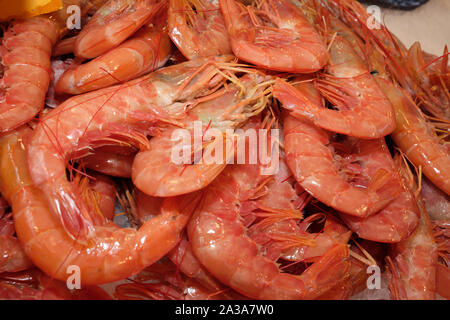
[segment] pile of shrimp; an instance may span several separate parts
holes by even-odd
[[[449,138],[450,110],[448,50],[440,58],[424,52],[417,42],[408,49],[384,26],[369,28],[366,23],[371,17],[356,0],[130,0],[84,1],[71,0],[59,12],[2,23],[0,65],[0,299],[351,299],[382,279],[392,299],[450,299],[450,159]],[[269,132],[266,142],[259,137],[256,149],[265,149],[280,166],[272,172],[263,161],[236,163],[238,141],[251,145],[246,129]],[[179,128],[195,133],[197,120],[202,122],[202,141],[187,163],[175,163],[170,156],[180,143],[173,137]],[[67,6],[75,4],[81,8],[81,30],[67,27]],[[228,151],[217,162],[198,161],[216,155],[218,146]],[[225,141],[205,138],[212,129],[224,136]],[[251,146],[242,157],[251,158]]]

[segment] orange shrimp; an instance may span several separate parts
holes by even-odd
[[[11,213],[0,213],[0,274],[4,272],[16,272],[28,269],[32,267],[33,265],[30,260],[25,253],[23,248],[18,239],[14,235],[15,231],[14,224]],[[4,201],[3,198],[0,199]]]
[[[153,17],[159,10],[163,1],[151,0],[109,0],[99,9],[85,27],[81,30],[76,39],[74,46],[74,53],[76,56],[89,59],[97,57],[120,44],[139,29]]]
[[[391,245],[387,259],[388,265],[387,264],[390,280],[389,287],[392,299],[424,299],[429,300],[435,298],[436,280],[437,247],[433,235],[428,215],[418,194],[416,197],[417,204],[420,211],[420,221],[418,226],[412,235],[404,241]],[[412,190],[417,188],[410,172],[402,158],[397,156],[395,160],[402,173],[402,177],[405,181],[405,184]]]
[[[301,73],[311,73],[319,70],[327,63],[327,53],[325,43],[315,29],[307,20],[296,5],[287,0],[269,0],[263,1],[255,0],[251,6],[246,6],[235,0],[220,0],[220,6],[224,16],[234,54],[241,59],[267,69],[281,71]]]
[[[168,15],[169,34],[173,42],[187,59],[192,59],[216,55],[232,53],[224,19],[220,11],[217,1],[209,0],[170,0]]]
[[[188,226],[188,234],[194,254],[203,266],[220,281],[248,297],[256,299],[314,299],[338,283],[348,270],[349,265],[348,260],[349,251],[347,245],[336,245],[330,249],[311,266],[299,276],[280,272],[277,264],[263,255],[256,244],[246,234],[246,229],[239,214],[239,208],[244,200],[255,192],[258,181],[258,166],[252,165],[245,166],[231,165],[205,189],[203,198]]]
[[[224,135],[223,142],[223,157],[218,161],[211,163],[207,161],[197,162],[197,160],[192,164],[179,164],[171,160],[173,150],[185,142],[174,138],[174,133],[178,128],[174,127],[165,130],[162,134],[150,140],[148,150],[138,153],[133,163],[132,174],[132,180],[136,187],[148,195],[162,197],[173,196],[191,192],[204,188],[223,170],[234,153],[234,144],[230,135]],[[261,112],[266,106],[271,93],[270,86],[272,82],[270,77],[255,71],[247,70],[248,74],[239,79],[234,80],[237,84],[231,84],[222,90],[215,93],[212,99],[207,99],[191,110],[182,122],[185,129],[192,133],[189,139],[194,135],[194,121],[201,121],[202,138],[211,131],[218,130],[222,134],[228,129],[233,129],[243,124],[252,116]],[[191,150],[192,154],[197,154],[201,151],[202,159],[214,153],[219,142],[212,141],[201,146],[202,150]],[[195,144],[192,149],[196,148]],[[183,145],[183,149],[187,146]]]
[[[100,223],[103,217],[87,209],[79,197],[79,193],[72,182],[68,181],[66,174],[66,165],[68,160],[81,157],[96,147],[107,145],[121,145],[145,148],[148,142],[147,135],[153,135],[159,132],[158,127],[166,123],[177,123],[177,118],[185,116],[185,110],[191,103],[195,103],[195,98],[215,90],[224,81],[219,73],[220,65],[234,58],[230,56],[217,57],[194,60],[168,67],[123,84],[72,97],[45,115],[34,131],[27,149],[29,162],[30,174],[35,184],[42,192],[51,210],[60,220],[67,232],[74,237],[82,237],[88,234],[88,230],[94,222]]]
[[[144,26],[132,37],[115,48],[95,59],[84,64],[78,65],[68,70],[61,76],[56,84],[55,89],[56,93],[61,93],[78,94],[95,90],[133,79],[159,68],[167,62],[171,52],[171,45],[166,28],[162,27],[165,22],[165,15],[163,14],[158,17],[159,21],[155,22],[155,26],[149,24]],[[160,10],[166,10],[165,6],[162,6]]]
[[[170,259],[184,275],[194,280],[210,291],[220,293],[223,298],[233,299],[239,298],[237,293],[230,289],[225,287],[212,276],[200,263],[195,256],[188,240],[184,237],[180,242],[168,255]]]
[[[50,60],[52,49],[59,35],[59,30],[56,23],[45,17],[38,16],[27,20],[13,22],[3,36],[3,41],[0,47],[0,69],[2,76],[0,80],[0,133],[12,130],[29,121],[43,109],[47,90],[50,82],[51,69]]]
[[[358,159],[359,148],[367,147],[366,151],[370,151],[370,140],[365,143],[361,140],[355,146],[349,145],[350,154],[346,153],[343,158],[337,155],[333,147],[340,147],[339,144],[333,144],[329,133],[317,127],[307,119],[298,119],[288,114],[284,120],[284,132],[286,156],[287,163],[295,178],[305,190],[324,203],[342,212],[359,217],[366,217],[375,213],[383,208],[396,198],[400,190],[398,183],[391,181],[394,173],[380,168],[371,167],[370,171],[360,170],[361,165],[363,169],[366,164],[357,165],[362,159]],[[321,97],[311,83],[304,82],[295,87],[302,91],[302,95],[306,97],[309,104],[321,105]],[[291,105],[290,100],[292,96],[274,88],[274,95],[285,105]],[[353,178],[353,170],[362,171],[355,174],[363,180],[367,187],[359,187],[357,178],[353,183],[348,182]],[[368,152],[370,160],[377,161],[377,155],[375,152],[373,160]],[[345,176],[346,171],[350,176]]]
[[[397,146],[402,150],[410,161],[417,167],[421,167],[426,177],[436,186],[450,196],[450,155],[446,146],[435,133],[433,127],[428,123],[423,115],[408,93],[403,89],[395,87],[392,83],[383,79],[377,79],[381,87],[391,101],[396,115],[397,127],[392,134],[392,137]]]
[[[327,74],[323,75],[324,79],[316,80],[315,84],[323,96],[331,102],[337,110],[330,109],[321,105],[309,103],[308,98],[284,81],[278,79],[274,89],[274,95],[291,95],[289,103],[284,103],[288,109],[294,111],[293,115],[308,119],[321,128],[347,135],[363,138],[378,138],[386,136],[395,129],[395,119],[391,103],[381,90],[363,62],[345,39],[338,36],[332,41],[330,52],[331,64],[327,66]]]
[[[436,118],[445,119],[450,120],[450,96],[449,92],[450,84],[450,70],[448,64],[448,49],[446,45],[443,55],[439,57],[434,57],[423,52],[419,42],[415,42],[408,50],[408,56],[403,61],[408,68],[411,80],[417,86],[413,87],[415,96],[422,101],[421,108]]]
[[[367,163],[367,169],[373,166],[373,171],[381,169],[394,173],[391,179],[392,183],[397,183],[401,189],[399,196],[391,202],[384,208],[375,214],[366,218],[362,218],[341,214],[340,216],[347,225],[361,238],[373,241],[388,243],[395,243],[408,238],[418,225],[420,216],[415,199],[411,192],[404,184],[397,173],[398,169],[395,164],[383,139],[377,139],[360,144],[362,151],[358,156],[363,162]]]
[[[192,194],[178,198],[166,198],[162,206],[161,214],[145,223],[137,230],[130,228],[121,228],[110,222],[100,223],[92,227],[85,241],[72,238],[66,233],[60,220],[53,215],[46,202],[41,191],[32,183],[27,167],[26,153],[29,146],[24,140],[24,134],[29,134],[29,129],[24,128],[22,132],[16,132],[1,138],[1,161],[0,184],[2,193],[11,204],[15,222],[17,235],[29,257],[37,267],[53,278],[66,281],[67,275],[66,271],[68,266],[74,265],[79,267],[81,284],[86,285],[106,283],[126,278],[137,273],[161,258],[179,242],[181,234],[199,200],[199,194]]]

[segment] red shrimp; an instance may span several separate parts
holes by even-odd
[[[235,0],[219,0],[220,6],[224,16],[233,52],[238,58],[264,68],[272,70],[301,73],[311,73],[319,70],[327,63],[327,53],[325,43],[315,29],[307,20],[297,6],[288,0],[268,0],[262,1],[258,0],[252,1],[252,5],[247,6]]]
[[[224,133],[229,129],[234,129],[246,123],[249,118],[261,112],[266,106],[271,93],[270,86],[273,82],[270,77],[250,69],[247,74],[216,93],[190,111],[185,119],[180,122],[190,135],[187,143],[183,137],[176,136],[178,127],[168,128],[160,135],[150,140],[148,150],[138,153],[133,163],[132,174],[132,180],[136,187],[147,194],[160,197],[174,196],[195,191],[203,188],[211,182],[225,167],[228,161],[234,155],[234,146],[233,137]],[[199,154],[201,161],[195,160],[194,164],[178,163],[172,159],[175,150],[188,148],[193,155]],[[196,150],[197,146],[190,141],[195,134],[201,135],[202,139],[211,134],[223,134],[223,142],[218,139],[210,142],[206,141],[200,146],[201,150]],[[200,120],[201,132],[195,132],[195,125]],[[214,157],[213,161],[205,161],[206,157]],[[223,152],[215,151],[222,147]],[[192,161],[191,156],[188,161]]]
[[[174,43],[186,58],[191,59],[216,55],[232,53],[224,19],[216,0],[170,0],[168,16],[169,35]]]
[[[80,32],[75,40],[74,49],[74,53],[76,56],[89,59],[97,57],[113,48],[117,46],[133,34],[152,18],[159,10],[163,1],[153,0],[109,0],[99,9],[88,23]]]

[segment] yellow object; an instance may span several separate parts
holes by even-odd
[[[0,0],[0,21],[7,21],[13,18],[27,18],[46,13],[52,12],[58,10],[62,8],[62,0]]]

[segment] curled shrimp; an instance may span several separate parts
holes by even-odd
[[[224,20],[217,2],[212,0],[169,0],[168,20],[169,34],[173,42],[187,59],[191,59],[216,55],[232,53]]]
[[[271,78],[261,73],[250,70],[248,74],[215,93],[209,98],[207,97],[193,109],[189,111],[187,117],[181,122],[184,128],[190,132],[188,143],[176,136],[177,127],[168,128],[160,135],[150,140],[148,150],[138,153],[133,163],[132,179],[137,188],[149,195],[161,197],[173,196],[191,192],[204,188],[223,170],[234,153],[233,135],[224,134],[227,129],[233,129],[242,125],[251,117],[261,112],[267,105],[270,93]],[[195,134],[195,121],[201,121],[201,131],[202,139],[211,134],[219,133],[224,135],[223,140],[206,141],[199,146],[200,150],[195,150],[196,146],[191,147],[191,139]],[[194,160],[194,164],[186,163],[178,163],[172,160],[174,150],[189,148],[191,153],[201,160]],[[204,160],[214,154],[215,161]],[[223,155],[215,151],[223,147]],[[191,161],[191,154],[189,154],[189,161]]]
[[[336,156],[334,147],[339,147],[339,144],[334,144],[329,133],[317,127],[307,119],[298,119],[289,114],[284,119],[284,133],[286,156],[286,161],[294,176],[305,190],[324,203],[342,212],[359,217],[366,217],[375,213],[383,208],[396,198],[399,190],[399,185],[391,180],[393,173],[383,169],[372,166],[369,172],[359,168],[358,162],[362,162],[363,158],[358,158],[358,153],[364,153],[359,149],[359,145],[349,145],[350,154],[345,153],[343,158]],[[302,90],[304,96],[308,98],[308,103],[320,105],[321,101],[320,95],[311,83],[306,82],[296,85],[298,89]],[[283,104],[290,105],[290,94],[274,90],[274,94]],[[345,172],[353,172],[352,168],[356,170],[356,175],[360,175],[365,185],[358,186],[358,179],[350,183],[353,178],[353,173],[346,177]],[[377,161],[376,152],[373,159],[368,155],[369,160]],[[370,148],[366,148],[366,150],[370,156]],[[365,145],[361,139],[361,146]]]
[[[319,70],[327,63],[327,55],[325,43],[315,29],[307,20],[296,5],[287,0],[252,1],[252,5],[247,6],[235,0],[219,0],[220,6],[224,16],[234,54],[241,59],[267,69],[281,71],[303,73],[311,73]]]
[[[0,70],[2,74],[0,81],[0,133],[12,130],[29,121],[43,109],[47,90],[50,82],[51,71],[50,60],[52,49],[59,35],[59,30],[55,22],[45,17],[38,16],[27,20],[13,22],[5,33],[0,48]]]
[[[29,133],[29,129],[25,128],[20,132],[15,132],[7,136],[2,137],[1,142],[2,157],[1,166],[8,170],[2,170],[0,174],[0,180],[2,187],[2,192],[11,204],[16,226],[16,232],[28,256],[37,267],[53,278],[66,281],[67,275],[66,271],[68,266],[77,265],[80,269],[81,283],[85,285],[106,283],[126,278],[139,272],[146,267],[160,259],[180,241],[181,233],[189,219],[199,199],[199,194],[192,194],[179,198],[166,198],[162,206],[161,214],[145,223],[137,230],[130,228],[121,228],[109,221],[96,224],[91,230],[86,241],[80,241],[71,237],[66,233],[60,220],[55,217],[42,196],[42,192],[35,186],[31,180],[26,163],[26,152],[28,147],[24,140]]]
[[[101,222],[103,217],[87,209],[79,197],[79,193],[66,176],[67,161],[88,154],[93,149],[107,145],[125,145],[145,149],[148,143],[147,135],[156,135],[159,131],[158,127],[168,123],[177,123],[177,119],[185,116],[185,110],[197,97],[215,90],[223,79],[215,65],[234,58],[230,56],[211,58],[205,58],[171,66],[123,84],[72,97],[45,115],[36,128],[30,138],[30,145],[27,149],[29,162],[30,175],[38,188],[42,190],[52,212],[58,217],[68,233],[75,237],[87,235],[92,222]]]
[[[337,110],[327,108],[319,104],[309,103],[308,97],[281,79],[277,79],[274,89],[274,95],[281,94],[285,96],[290,95],[289,103],[284,103],[285,107],[293,111],[293,115],[311,120],[318,127],[343,134],[361,138],[378,138],[386,136],[395,129],[395,119],[391,103],[383,93],[363,62],[345,39],[336,36],[331,44],[330,55],[331,63],[327,67],[327,73],[323,79],[316,80],[315,84],[323,96],[333,103]]]
[[[120,44],[144,25],[154,15],[159,11],[162,1],[152,0],[109,0],[99,9],[88,23],[80,32],[75,40],[74,49],[74,53],[76,56],[89,59],[97,57]]]
[[[95,90],[133,79],[159,68],[167,62],[171,52],[171,45],[164,23],[165,14],[161,14],[158,18],[154,25],[147,24],[137,31],[135,35],[115,48],[95,59],[84,64],[78,65],[68,70],[61,76],[56,84],[55,89],[56,93],[61,93],[78,94]],[[163,5],[160,12],[166,8]]]
[[[395,164],[383,139],[377,139],[362,143],[360,147],[368,150],[373,149],[369,152],[363,152],[359,155],[367,164],[367,168],[373,166],[374,170],[381,169],[394,173],[391,178],[392,183],[397,183],[401,190],[398,196],[384,208],[373,215],[363,218],[341,214],[340,216],[349,227],[361,238],[373,241],[388,243],[393,243],[402,241],[409,237],[416,228],[419,222],[419,211],[413,195],[403,182],[398,173],[398,169]]]

